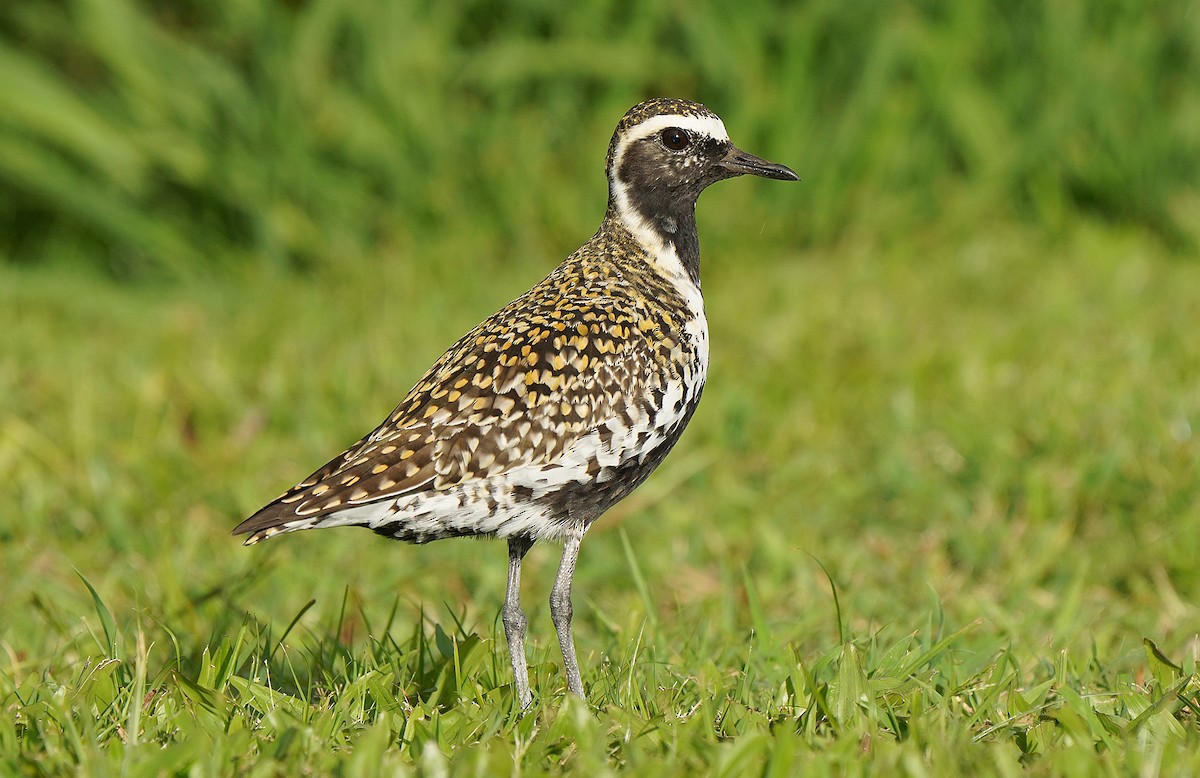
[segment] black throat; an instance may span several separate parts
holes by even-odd
[[[635,219],[640,217],[643,225],[650,230],[667,246],[672,247],[692,282],[700,289],[700,251],[695,209],[696,197],[669,196],[663,187],[626,186],[627,206],[632,212],[628,215]],[[611,192],[606,219],[616,220],[620,218],[615,196]]]
[[[691,280],[699,289],[700,285],[700,256],[698,231],[695,213],[695,203],[692,202],[689,207],[681,212],[658,216],[649,220],[665,243],[672,245]]]

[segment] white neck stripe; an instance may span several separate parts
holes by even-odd
[[[612,193],[618,217],[643,248],[653,256],[663,255],[667,245],[649,222],[631,203],[627,189],[627,185],[614,176],[612,183]]]

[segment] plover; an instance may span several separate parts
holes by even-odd
[[[502,615],[520,706],[532,703],[523,644],[527,622],[519,603],[521,561],[536,540],[561,540],[565,546],[550,597],[550,610],[559,640],[569,692],[584,695],[571,629],[573,576],[581,542],[591,523],[650,476],[679,438],[699,403],[709,363],[708,331],[700,285],[700,259],[695,208],[699,193],[713,182],[746,174],[781,180],[799,180],[793,170],[743,152],[732,144],[722,120],[701,104],[678,99],[653,99],[634,106],[618,123],[607,151],[608,206],[598,232],[539,283],[458,340],[424,375],[380,426],[235,528],[234,534],[250,533],[247,545],[290,531],[351,525],[366,527],[383,536],[416,543],[461,536],[494,536],[508,540],[508,583]]]

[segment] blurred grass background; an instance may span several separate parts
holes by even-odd
[[[1195,660],[1200,586],[1200,264],[1200,13],[1195,2],[777,3],[585,2],[565,15],[552,3],[15,1],[0,6],[0,479],[10,497],[0,509],[0,764],[15,772],[184,771],[338,769],[355,748],[436,769],[421,744],[434,743],[456,769],[687,769],[785,773],[794,753],[836,775],[866,756],[883,772],[939,760],[962,773],[1025,767],[1052,772],[1097,759],[1115,770],[1197,769]],[[525,570],[533,671],[544,712],[517,722],[506,703],[507,661],[455,673],[459,698],[430,692],[438,635],[481,636],[491,656],[506,573],[502,545],[456,541],[420,548],[386,544],[361,532],[304,533],[244,551],[226,533],[240,519],[378,422],[454,337],[526,288],[595,231],[604,207],[603,153],[617,118],[636,101],[656,94],[697,98],[721,114],[739,146],[796,168],[804,182],[790,186],[745,180],[715,186],[699,203],[713,366],[704,405],[663,470],[590,532],[578,569],[576,623],[595,720],[552,711],[563,690],[545,603],[557,550],[535,549]],[[253,706],[260,663],[296,701]],[[895,660],[909,640],[932,659],[900,673]],[[1142,649],[1149,637],[1183,668],[1174,674]],[[352,711],[359,682],[385,689]],[[417,707],[398,713],[379,700],[391,695]]]
[[[1143,227],[1174,246],[1195,247],[1200,154],[1195,4],[1130,0],[992,3],[752,2],[700,10],[666,0],[644,3],[592,0],[568,15],[545,2],[158,2],[72,0],[6,3],[0,14],[0,239],[11,264],[92,264],[119,278],[185,276],[249,265],[302,268],[376,262],[381,249],[418,247],[464,231],[490,243],[487,255],[524,261],[593,226],[602,171],[596,150],[628,105],[648,95],[688,95],[712,104],[747,144],[798,162],[808,182],[754,206],[780,239],[799,246],[825,245],[851,234],[893,237],[939,225],[967,230],[1013,218],[1057,233],[1078,217]]]

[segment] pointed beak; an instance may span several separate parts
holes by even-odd
[[[748,174],[766,178],[788,181],[796,181],[800,180],[799,176],[789,168],[781,164],[773,163],[745,152],[735,147],[731,147],[729,151],[719,165],[732,176]]]

